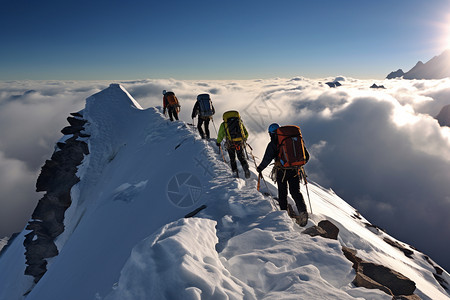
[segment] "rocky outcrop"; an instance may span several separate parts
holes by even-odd
[[[370,88],[379,89],[385,89],[384,85],[378,85],[374,83],[371,87],[370,85]]]
[[[435,273],[433,273],[433,275],[436,280],[446,291],[450,291],[450,286],[449,282],[447,282],[443,276],[443,269],[434,263],[428,256],[424,255],[424,259],[435,269]]]
[[[441,126],[449,126],[450,128],[450,104],[445,106],[444,106],[436,117],[435,117],[438,121]]]
[[[58,255],[58,250],[54,242],[56,237],[60,235],[64,230],[64,213],[71,204],[71,198],[70,194],[71,188],[80,181],[76,174],[78,165],[83,161],[85,155],[89,155],[88,144],[79,138],[88,137],[88,135],[83,133],[85,122],[80,113],[73,113],[72,116],[67,118],[70,125],[60,131],[68,138],[61,142],[57,142],[57,147],[50,160],[47,160],[42,168],[36,184],[36,192],[47,192],[39,201],[26,228],[30,232],[25,235],[24,245],[26,250],[25,254],[27,267],[24,274],[33,276],[35,283],[39,281],[46,271],[47,259]]]
[[[326,82],[326,83],[329,87],[333,88],[341,86],[341,83],[338,81],[335,81],[331,82]]]
[[[358,287],[362,287],[381,290],[390,295],[394,296],[394,299],[420,299],[417,295],[413,295],[416,288],[415,283],[405,276],[387,267],[373,263],[365,261],[356,256],[356,250],[345,247],[342,248],[344,254],[353,264],[353,268],[356,272],[356,275],[353,284]]]
[[[337,240],[338,234],[340,229],[331,222],[327,220],[322,220],[316,225],[308,228],[303,231],[302,233],[307,234],[311,236],[323,236],[321,237]]]
[[[401,78],[405,73],[404,72],[402,69],[398,69],[397,71],[394,71],[388,74],[386,78],[387,79]]]
[[[399,243],[400,242],[394,241],[386,237],[384,237],[383,240],[387,243],[403,252],[408,258],[412,258],[412,256],[414,253],[412,250],[407,248]]]

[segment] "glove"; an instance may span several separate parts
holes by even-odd
[[[219,147],[221,147],[221,143],[217,142],[216,141],[216,146]]]

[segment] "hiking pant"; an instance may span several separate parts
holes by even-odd
[[[278,199],[281,210],[287,210],[287,206],[288,184],[289,186],[289,191],[297,207],[299,213],[303,212],[307,210],[303,196],[300,191],[300,177],[297,169],[281,169],[281,168],[277,170],[276,179],[278,187]]]
[[[177,108],[175,107],[169,107],[168,110],[168,114],[171,121],[176,120],[178,120],[178,115]]]
[[[204,139],[209,139],[210,137],[210,133],[209,128],[210,118],[205,118],[199,117],[198,120],[197,128],[201,137]],[[202,126],[204,124],[205,131],[203,131]]]
[[[248,163],[245,158],[244,151],[243,146],[244,148],[244,145],[240,143],[238,144],[232,144],[227,147],[227,150],[229,155],[231,167],[233,172],[237,170],[236,158],[236,154],[244,170],[248,169],[249,168]]]

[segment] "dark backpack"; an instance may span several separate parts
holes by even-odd
[[[202,117],[210,117],[214,115],[214,112],[211,99],[209,94],[201,94],[197,96],[197,100],[199,104],[199,116]]]
[[[278,141],[278,158],[280,162],[283,167],[300,167],[306,164],[306,152],[300,128],[298,126],[290,125],[280,127],[276,130]]]
[[[235,142],[244,140],[245,136],[245,135],[241,119],[239,113],[236,111],[228,111],[223,114],[223,117],[226,135],[228,140],[231,141]]]

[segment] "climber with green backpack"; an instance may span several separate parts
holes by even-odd
[[[235,111],[228,111],[223,114],[223,121],[220,126],[218,133],[216,145],[220,148],[222,140],[225,138],[225,147],[227,150],[230,158],[230,162],[232,170],[236,177],[239,177],[239,174],[236,161],[236,155],[239,160],[245,173],[245,177],[248,178],[250,177],[249,165],[245,157],[244,151],[245,143],[248,137],[248,133],[240,117],[239,112]]]
[[[278,188],[278,199],[281,210],[287,210],[290,216],[295,218],[299,225],[303,227],[307,224],[308,216],[306,205],[302,194],[300,191],[300,181],[302,178],[302,169],[309,159],[309,153],[305,147],[299,127],[294,125],[280,127],[278,124],[274,123],[269,126],[268,130],[271,140],[267,146],[263,159],[257,169],[259,174],[267,167],[272,160],[276,160],[272,172],[272,177],[277,184]],[[289,191],[296,205],[298,212],[298,216],[287,202],[288,186],[289,184]]]

